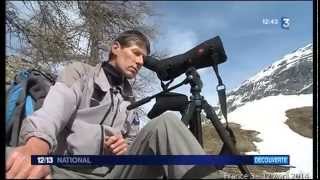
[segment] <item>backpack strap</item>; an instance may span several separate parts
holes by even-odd
[[[31,96],[29,94],[26,98],[25,107],[25,117],[26,117],[32,114],[34,110],[33,100]]]

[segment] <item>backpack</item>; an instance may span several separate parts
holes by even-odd
[[[6,101],[6,115],[5,119],[6,125],[6,145],[11,146],[16,146],[20,145],[19,136],[22,123],[25,118],[41,107],[46,96],[51,86],[55,84],[56,76],[53,74],[38,70],[34,69],[28,69],[26,70],[21,70],[16,74],[14,79],[6,92],[7,96]]]

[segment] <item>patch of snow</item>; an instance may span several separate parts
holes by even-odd
[[[312,177],[313,166],[313,143],[312,139],[301,136],[290,129],[285,123],[287,119],[285,112],[288,109],[306,106],[312,106],[313,98],[311,93],[306,95],[285,95],[271,96],[258,100],[246,103],[245,105],[238,108],[228,115],[229,121],[237,123],[241,125],[242,129],[255,130],[260,132],[259,137],[264,141],[256,143],[257,148],[259,152],[251,152],[246,154],[251,154],[290,155],[290,165],[297,168],[291,168],[289,173],[303,173]]]

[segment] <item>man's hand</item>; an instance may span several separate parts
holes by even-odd
[[[121,155],[126,153],[127,151],[128,145],[126,141],[121,134],[120,135],[108,136],[104,139],[104,147],[105,149],[110,151],[114,154],[117,155]]]
[[[6,178],[9,179],[15,178],[20,179],[31,179],[38,178],[36,179],[43,178],[51,178],[50,174],[50,170],[49,166],[41,165],[31,165],[31,155],[44,155],[48,154],[49,150],[49,145],[45,142],[39,138],[31,137],[26,144],[27,145],[20,146],[14,149],[14,150],[6,161]]]

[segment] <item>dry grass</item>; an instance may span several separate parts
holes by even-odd
[[[254,130],[247,130],[241,129],[239,124],[233,123],[229,123],[229,126],[233,131],[236,138],[236,142],[237,142],[236,146],[237,148],[241,153],[253,151],[257,151],[257,149],[254,143],[255,142],[261,142],[262,140],[256,136],[260,133]],[[219,137],[217,133],[217,132],[213,126],[208,124],[208,125],[203,126],[203,132],[204,148],[206,152],[214,154],[218,154],[222,146],[222,141]]]
[[[254,142],[261,142],[262,140],[256,136],[260,133],[254,130],[247,130],[241,129],[241,125],[234,123],[229,123],[229,126],[233,131],[236,137],[237,147],[238,150],[242,155],[244,152],[257,151],[257,147],[255,146]],[[222,142],[217,133],[215,129],[212,125],[203,125],[203,132],[204,148],[206,152],[213,154],[219,154],[220,150],[222,146]],[[267,178],[266,175],[272,173],[285,172],[289,170],[289,167],[279,166],[263,166],[247,165],[248,169],[255,178]],[[239,170],[238,166],[232,165],[228,165],[222,170],[227,173],[232,177],[240,177],[241,173]]]

